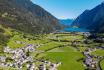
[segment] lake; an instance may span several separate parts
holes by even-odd
[[[89,32],[89,30],[88,29],[80,28],[65,28],[61,31],[70,32]]]

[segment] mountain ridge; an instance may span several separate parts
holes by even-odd
[[[73,23],[72,26],[77,26],[81,28],[86,28],[92,30],[90,31],[99,32],[104,32],[104,12],[103,14],[104,10],[104,3],[101,3],[101,4],[90,10],[88,10],[84,11],[81,15],[79,15]]]
[[[14,29],[15,29],[28,33],[39,33],[37,34],[42,33],[49,33],[54,31],[58,29],[61,29],[62,28],[62,24],[61,26],[57,18],[52,15],[48,12],[39,6],[35,4],[32,3],[31,0],[10,0],[12,1],[8,0],[0,0],[0,7],[1,5],[0,10],[0,24],[2,24],[4,26],[10,27]]]
[[[74,20],[75,19],[59,19],[60,23],[65,26],[70,26]]]

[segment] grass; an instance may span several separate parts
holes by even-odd
[[[104,56],[104,50],[100,49],[98,49],[94,52],[92,52],[93,55],[102,56]]]
[[[11,36],[12,32],[11,34],[11,29],[9,28],[3,27],[1,24],[0,26],[0,46],[2,46],[2,47],[6,45]]]
[[[11,33],[13,34],[13,37],[8,40],[10,41],[6,44],[11,48],[14,49],[23,47],[29,44],[44,44],[48,42],[49,42],[49,40],[42,38],[44,39],[34,39],[32,35],[26,35],[25,33],[25,35],[22,33],[16,32]],[[25,39],[24,36],[27,36]],[[16,43],[19,42],[21,43]]]
[[[34,43],[34,41],[32,40],[28,40],[27,38],[23,38],[21,34],[17,35],[16,35],[11,38],[8,43],[7,43],[9,47],[15,49],[16,48],[20,48],[26,46],[26,45]],[[16,43],[19,42],[21,43]]]
[[[60,46],[63,44],[56,42],[51,42],[44,44],[44,45],[39,47],[38,50],[46,51]]]
[[[11,67],[1,67],[0,65],[0,70],[19,70]]]
[[[104,70],[104,59],[103,59],[100,64],[101,64],[102,70]]]
[[[82,63],[82,61],[78,61],[80,62],[76,61],[80,59],[84,57],[83,56],[81,53],[77,52],[49,52],[45,54],[47,55],[43,58],[48,59],[53,62],[62,62],[62,65],[57,69],[62,70],[84,70],[85,69]]]
[[[55,40],[60,41],[58,40],[63,41],[68,41],[68,42],[77,40],[78,41],[83,40],[83,36],[81,35],[70,34],[72,33],[68,34],[53,34],[49,35],[49,36],[51,40]]]
[[[76,50],[76,49],[70,46],[66,46],[64,47],[58,47],[43,53],[42,53],[37,56],[38,60],[40,58],[48,60],[55,63],[60,62],[62,62],[62,65],[58,67],[58,70],[84,70],[85,68],[83,65],[83,61],[82,63],[83,60],[81,59],[85,57],[82,55],[83,54],[77,51]]]
[[[82,40],[82,36],[62,36],[64,37],[59,37],[53,40],[58,40],[56,39],[60,40],[73,41],[78,40]]]
[[[68,46],[64,47],[60,47],[53,49],[47,52],[75,52],[77,50],[75,48]]]

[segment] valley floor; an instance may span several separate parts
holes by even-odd
[[[91,34],[89,33],[83,33],[79,32],[73,33],[72,32],[66,33],[53,33],[42,35],[37,35],[33,36],[20,33],[16,32],[15,32],[13,36],[11,37],[7,43],[7,46],[2,48],[2,52],[0,52],[0,63],[4,64],[6,65],[0,65],[0,70],[16,70],[20,69],[25,70],[29,69],[42,70],[76,70],[95,69],[100,69],[104,70],[104,45],[103,43],[95,42],[94,39],[90,39],[87,37]],[[21,65],[23,65],[19,67],[18,64],[17,65],[13,65],[13,63],[19,63],[20,63],[19,60],[21,61]],[[5,47],[8,50],[8,48],[14,52],[9,51],[6,51],[5,51]],[[20,51],[20,50],[23,52],[18,53],[16,52],[17,50]],[[12,65],[7,65],[5,64],[9,63]],[[14,59],[10,56],[14,56],[15,57]],[[26,58],[30,58],[31,56],[31,59],[30,60]],[[23,56],[22,56],[18,54],[23,54]],[[1,58],[4,57],[5,59]],[[23,61],[28,60],[25,62]],[[28,50],[25,49],[28,48]],[[17,59],[18,61],[16,61]],[[21,60],[22,59],[24,60]]]

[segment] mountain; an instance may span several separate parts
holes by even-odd
[[[38,33],[36,34],[43,33],[49,33],[62,28],[62,24],[61,26],[60,24],[57,18],[56,18],[49,13],[45,10],[39,6],[35,4],[32,3],[31,0],[0,0],[0,25],[3,25],[5,27],[9,27],[23,32],[28,33],[33,33],[31,34]]]
[[[85,10],[81,15],[76,18],[76,19],[72,24],[72,26],[77,26],[81,28],[86,28],[91,30],[95,32],[104,32],[104,2],[101,3],[101,4],[90,10]]]
[[[65,26],[70,26],[74,20],[72,19],[59,19],[60,23]]]

